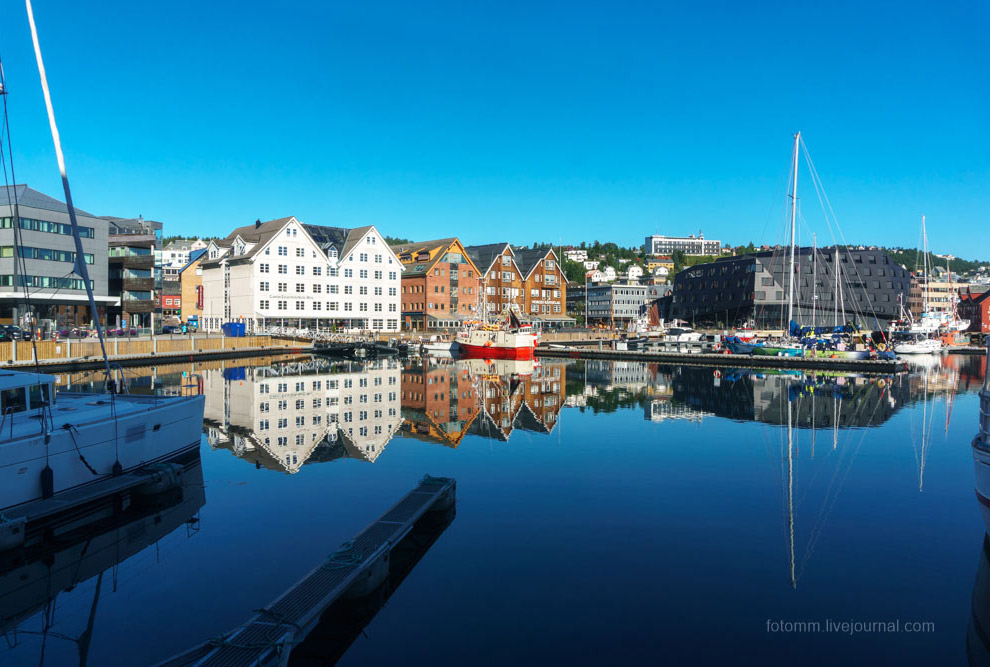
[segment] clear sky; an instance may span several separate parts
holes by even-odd
[[[227,234],[234,226],[289,215],[314,223],[347,226],[374,224],[385,234],[420,239],[459,235],[466,243],[606,240],[637,246],[649,233],[697,233],[732,243],[776,241],[781,235],[792,134],[801,129],[848,242],[915,246],[922,213],[927,216],[934,251],[990,260],[990,54],[986,39],[990,11],[986,2],[757,2],[313,2],[36,2],[35,10],[76,202],[93,213],[162,220],[167,234]],[[7,78],[18,180],[59,198],[60,187],[22,2],[0,3],[0,44]],[[807,227],[831,242],[805,170],[798,185]]]

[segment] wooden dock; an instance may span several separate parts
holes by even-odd
[[[391,552],[414,528],[419,520],[432,512],[451,509],[455,501],[456,483],[452,478],[432,477],[427,475],[418,485],[357,536],[343,545],[296,584],[236,629],[161,663],[159,667],[217,667],[286,665],[291,652],[316,626],[325,610],[340,599],[361,597],[371,593],[388,579]]]
[[[631,361],[677,365],[742,368],[780,368],[784,369],[838,371],[888,375],[908,370],[904,360],[861,360],[743,355],[706,353],[655,352],[600,350],[568,349],[537,347],[534,354],[540,358],[591,359],[622,361]]]

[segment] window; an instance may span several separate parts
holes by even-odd
[[[269,291],[270,283],[267,281],[261,281],[259,287],[260,291],[266,292]]]
[[[304,310],[304,302],[302,301],[296,301],[296,310]]]
[[[296,249],[296,256],[299,257],[305,257],[305,249],[301,247]]]
[[[345,285],[344,288],[344,295],[348,295],[353,293],[353,286],[351,285]]]
[[[278,292],[286,292],[287,290],[287,283],[283,282],[279,282],[281,283],[278,283]]]
[[[286,246],[279,246],[278,249],[278,255],[281,256],[286,256],[288,255],[287,248]]]
[[[280,264],[279,266],[278,264],[278,273],[281,274],[287,274],[287,265]]]
[[[359,294],[362,295],[367,295],[368,293],[368,287],[364,285],[360,286],[359,287]]]
[[[314,266],[312,271],[314,276],[321,276],[322,272],[322,268],[319,266]]]
[[[313,293],[317,293],[318,294],[322,292],[322,285],[318,284],[314,284],[313,286],[312,284],[312,289]]]
[[[277,309],[281,311],[287,310],[287,301],[278,301],[277,304]]]
[[[368,254],[366,253],[361,253],[360,252],[359,261],[363,262],[367,262],[368,260]]]
[[[330,284],[328,289],[328,293],[335,294],[339,293],[338,292],[338,285],[334,284]]]
[[[305,266],[299,265],[300,266],[296,266],[296,274],[299,275],[305,275]]]
[[[269,273],[269,264],[265,263],[261,263],[259,269],[260,273]]]
[[[301,293],[305,292],[305,285],[302,283],[296,283],[295,285],[295,289],[296,293]]]
[[[267,300],[261,300],[259,305],[261,310],[268,310],[269,308],[269,301]]]
[[[359,277],[362,279],[367,279],[368,277],[368,271],[365,269],[361,269],[359,272]]]

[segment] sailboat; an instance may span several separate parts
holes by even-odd
[[[109,361],[86,263],[77,260],[75,270],[86,287],[90,310],[96,324],[102,351],[107,392],[103,394],[56,392],[56,377],[38,372],[0,370],[0,535],[24,532],[3,515],[12,508],[34,501],[52,498],[87,485],[94,484],[153,463],[176,458],[199,447],[204,407],[204,396],[134,396],[118,392]],[[26,0],[27,14],[78,259],[84,255],[30,0]],[[20,223],[15,193],[14,218]],[[26,519],[15,520],[23,527]],[[0,90],[7,90],[0,79]]]

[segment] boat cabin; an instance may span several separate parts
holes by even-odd
[[[51,405],[55,396],[55,377],[50,375],[13,371],[0,371],[0,413],[5,418],[10,415]]]

